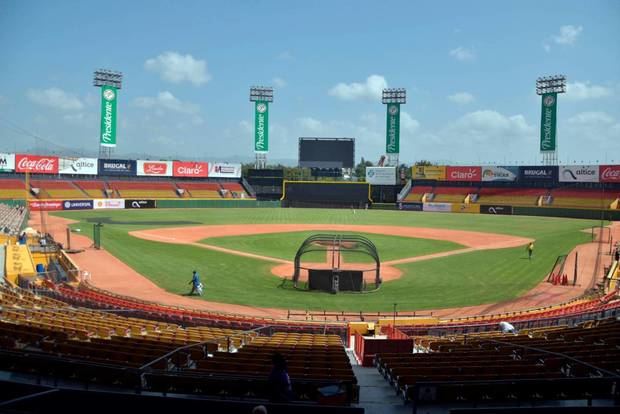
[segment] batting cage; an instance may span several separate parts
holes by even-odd
[[[284,181],[283,193],[281,199],[282,207],[314,207],[337,208],[351,208],[360,209],[365,208],[372,203],[370,184],[365,182],[316,181]]]

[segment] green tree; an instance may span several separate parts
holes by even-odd
[[[373,166],[373,162],[365,160],[362,156],[360,163],[355,166],[354,170],[354,174],[358,177],[358,181],[363,181],[365,180],[366,172],[366,167],[370,167]]]

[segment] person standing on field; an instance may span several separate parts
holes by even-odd
[[[199,276],[196,270],[194,270],[192,276],[192,280],[188,283],[193,285],[190,294],[191,295],[195,294],[193,293],[198,293],[199,296],[202,296],[202,284],[201,284]]]
[[[531,260],[534,248],[534,242],[530,242],[528,246],[527,245],[528,259]]]

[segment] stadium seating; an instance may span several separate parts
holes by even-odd
[[[247,198],[248,195],[243,187],[240,183],[230,182],[226,182],[224,183],[220,183],[223,189],[229,191],[224,192],[224,198]]]
[[[27,196],[27,192],[24,180],[18,179],[0,179],[0,199],[25,199]]]
[[[172,182],[131,181],[108,181],[109,188],[117,193],[120,198],[179,198],[175,187]]]
[[[177,187],[183,189],[190,197],[195,198],[218,199],[222,198],[221,192],[222,188],[219,183],[211,182],[203,182],[199,183],[189,182],[181,181],[183,182],[176,182]]]
[[[18,233],[26,217],[26,211],[24,207],[16,206],[10,206],[0,202],[0,233],[2,233],[14,235]],[[4,257],[2,257],[2,264],[4,261]],[[2,269],[2,273],[5,271]]]
[[[433,187],[431,186],[412,186],[410,193],[407,195],[404,201],[407,202],[418,202],[422,201],[422,197],[427,193],[432,193],[433,191]]]
[[[36,180],[32,179],[30,183],[31,188],[38,188],[39,192],[36,198],[43,199],[49,198],[54,199],[79,199],[85,197],[85,193],[82,191],[70,181],[60,180]]]
[[[617,199],[620,195],[618,191],[608,191],[604,193],[600,190],[582,189],[573,189],[559,188],[551,191],[552,201],[551,206],[555,207],[578,208],[600,209],[602,208],[606,209],[610,208],[611,203]]]
[[[434,188],[434,195],[433,202],[441,202],[462,203],[467,195],[478,192],[478,188],[468,187],[440,187],[438,186]]]
[[[99,180],[79,180],[81,181],[74,180],[73,183],[76,187],[80,188],[89,198],[98,198],[107,197],[106,191],[107,189],[105,181]]]
[[[543,195],[547,195],[548,191],[544,189],[511,188],[493,188],[481,187],[478,193],[477,203],[482,204],[490,204],[526,206],[533,206],[537,205],[538,198]]]

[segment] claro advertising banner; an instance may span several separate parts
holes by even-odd
[[[98,160],[95,158],[60,158],[59,163],[59,174],[68,174],[91,175],[98,175]]]
[[[474,182],[481,181],[481,166],[468,166],[464,167],[458,166],[447,166],[446,169],[446,181],[461,181]]]
[[[15,154],[15,171],[19,173],[44,174],[58,174],[59,168],[59,161],[58,157],[52,156],[43,156],[23,154]]]
[[[172,176],[173,171],[173,165],[172,161],[159,161],[137,160],[137,176]]]
[[[241,178],[241,164],[212,163],[209,166],[209,170],[208,177],[219,178]]]
[[[366,167],[366,182],[367,182],[373,185],[396,185],[396,167]]]
[[[563,165],[559,167],[559,182],[599,182],[599,166],[593,165],[579,165],[567,166]]]
[[[9,153],[0,153],[0,172],[11,172],[15,170],[15,154]]]
[[[600,182],[609,183],[620,183],[620,165],[599,165],[599,178]]]
[[[198,178],[203,177],[208,177],[209,167],[207,162],[189,162],[173,161],[173,177],[194,177]]]
[[[516,181],[519,174],[518,167],[514,166],[483,166],[482,169],[482,181],[486,182],[493,181],[491,182],[502,181]]]

